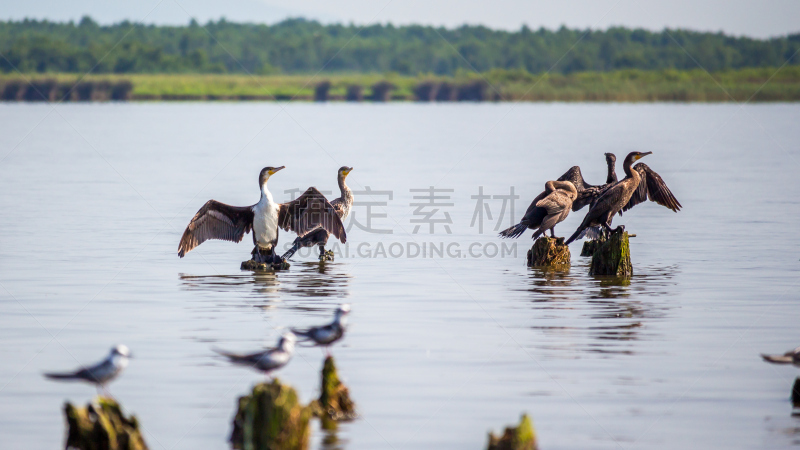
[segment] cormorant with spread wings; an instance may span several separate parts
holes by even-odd
[[[582,223],[575,232],[566,242],[568,244],[582,236],[589,227],[601,227],[608,232],[612,231],[610,226],[614,215],[618,213],[620,214],[649,199],[676,212],[682,207],[659,175],[642,162],[631,168],[633,162],[653,152],[630,152],[623,163],[623,168],[626,175],[624,179],[606,186],[599,191],[592,200],[590,208]]]
[[[179,244],[178,255],[182,258],[187,253],[208,239],[219,239],[240,243],[245,234],[252,231],[255,246],[252,252],[253,258],[256,262],[272,264],[281,262],[280,257],[274,253],[277,246],[279,228],[304,236],[319,229],[324,229],[342,242],[346,242],[346,235],[344,227],[335,209],[327,200],[322,193],[313,187],[308,188],[299,198],[287,203],[276,203],[267,187],[267,182],[271,176],[285,167],[266,167],[260,171],[259,180],[261,198],[255,205],[243,207],[229,205],[210,199],[192,219],[184,232]]]

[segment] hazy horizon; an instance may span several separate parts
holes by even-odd
[[[707,0],[701,3],[684,0],[655,0],[644,4],[622,0],[577,0],[555,4],[517,0],[502,0],[489,5],[474,0],[404,1],[371,2],[364,0],[349,0],[332,4],[318,0],[299,0],[286,7],[278,2],[258,0],[232,0],[223,4],[209,0],[164,0],[130,3],[117,0],[78,0],[69,4],[52,0],[33,0],[22,3],[6,2],[1,20],[22,20],[26,18],[59,22],[77,21],[86,14],[102,25],[125,21],[161,25],[186,25],[193,18],[202,23],[223,18],[232,22],[273,24],[289,18],[303,18],[328,24],[335,23],[363,25],[377,24],[441,26],[454,28],[464,25],[480,25],[495,29],[514,31],[522,27],[556,29],[561,27],[602,30],[617,26],[658,31],[677,28],[703,32],[723,32],[728,35],[753,37],[761,39],[799,33],[800,27],[795,19],[800,13],[800,2],[777,0],[764,7],[762,3],[750,0],[727,2],[723,0]]]

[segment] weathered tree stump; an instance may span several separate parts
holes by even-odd
[[[584,241],[580,256],[585,257],[591,257],[604,241],[604,240],[600,239],[595,240],[590,240]]]
[[[328,356],[325,360],[321,375],[321,394],[318,402],[320,409],[320,414],[323,420],[323,427],[327,418],[334,421],[345,420],[351,420],[357,417],[357,413],[355,409],[355,404],[350,397],[348,388],[340,381],[334,361],[333,357]]]
[[[255,385],[251,394],[238,398],[238,409],[233,422],[233,429],[230,440],[234,449],[268,450],[290,450],[307,448],[310,434],[309,422],[314,410],[312,405],[304,406],[300,404],[296,391],[290,386],[282,384],[277,378],[270,383],[263,383]]]
[[[612,232],[609,238],[601,243],[592,256],[590,267],[590,275],[606,275],[622,277],[630,277],[633,273],[630,254],[629,237],[628,232]]]
[[[144,450],[148,448],[142,437],[136,417],[132,415],[126,418],[123,414],[119,405],[115,400],[105,397],[98,397],[84,408],[76,407],[69,402],[65,402],[64,411],[68,428],[67,438],[65,448],[85,450]]]
[[[550,238],[543,236],[535,241],[532,247],[527,254],[527,263],[528,267],[536,267],[566,265],[570,265],[571,255],[568,246],[564,244],[564,238]]]
[[[531,421],[527,414],[523,414],[518,427],[506,427],[502,436],[495,436],[491,431],[489,435],[488,450],[533,450],[537,449],[536,437],[534,429]]]

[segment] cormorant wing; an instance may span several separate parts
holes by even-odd
[[[536,206],[547,209],[547,215],[554,215],[559,214],[571,206],[571,203],[566,196],[558,192],[554,192],[537,202]]]
[[[333,207],[337,214],[340,218],[344,215],[345,209],[345,204],[342,198],[336,198],[330,202],[331,206]]]
[[[644,163],[638,163],[632,168],[639,173],[641,180],[638,187],[634,192],[629,201],[622,209],[620,213],[628,210],[648,199],[668,208],[675,212],[679,211],[682,206],[674,196],[661,177]]]
[[[346,233],[343,225],[334,207],[328,201],[321,192],[314,187],[309,187],[302,195],[293,201],[281,204],[278,219],[278,226],[286,231],[292,231],[301,237],[319,228],[324,229],[335,236],[342,243],[346,243]]]
[[[566,172],[562,176],[557,179],[557,181],[568,181],[572,182],[575,187],[579,192],[587,188],[592,186],[585,182],[582,176],[582,174],[579,166],[573,166]]]
[[[247,207],[240,207],[228,205],[214,200],[209,200],[196,214],[192,219],[183,234],[179,246],[178,253],[181,258],[187,253],[208,239],[220,239],[238,243],[242,241],[244,235],[252,230],[254,214],[251,206]]]
[[[592,202],[587,217],[591,214],[596,213],[591,217],[595,219],[607,212],[621,201],[621,197],[625,195],[625,185],[619,182],[608,187],[596,198]]]

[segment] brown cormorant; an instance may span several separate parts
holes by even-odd
[[[550,229],[551,237],[555,238],[554,226],[567,218],[578,191],[571,181],[548,181],[545,185],[545,191],[534,199],[519,223],[501,232],[500,236],[506,238],[515,238],[519,236],[527,229],[535,229],[532,239],[536,239]]]
[[[682,207],[659,175],[642,162],[631,168],[634,161],[652,153],[653,152],[630,152],[624,161],[623,166],[626,176],[623,180],[613,183],[602,190],[592,201],[589,211],[576,231],[566,242],[568,244],[580,237],[587,228],[594,227],[603,227],[606,231],[611,232],[610,225],[614,215],[630,209],[634,206],[649,199],[676,212]]]
[[[352,192],[345,182],[346,178],[353,169],[352,167],[343,166],[338,170],[337,179],[340,190],[340,197],[329,202],[335,210],[342,222],[348,216],[353,204],[354,197]],[[325,246],[331,233],[324,229],[319,229],[304,236],[296,238],[292,246],[281,258],[288,261],[300,248],[311,247],[315,245],[319,245],[320,254],[319,259],[323,262],[326,258]]]
[[[233,206],[210,200],[197,212],[188,225],[180,241],[178,253],[181,258],[187,253],[208,239],[219,239],[240,243],[244,235],[252,230],[255,247],[252,252],[254,261],[266,263],[281,262],[273,250],[277,247],[278,228],[294,231],[300,236],[304,236],[321,228],[334,235],[342,242],[346,242],[346,233],[336,210],[316,188],[310,187],[299,198],[287,203],[276,203],[267,187],[267,181],[274,174],[285,167],[280,167],[266,167],[260,171],[259,180],[261,198],[255,205],[243,207]]]

